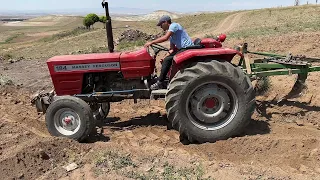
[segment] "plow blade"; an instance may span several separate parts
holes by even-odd
[[[285,97],[281,99],[281,101],[285,99],[288,99],[297,98],[303,95],[307,89],[307,87],[305,83],[307,78],[307,74],[298,74],[298,77],[292,89]]]

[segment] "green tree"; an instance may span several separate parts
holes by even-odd
[[[95,22],[93,23],[99,22],[99,18],[96,14],[92,13],[89,14],[85,17],[87,17],[93,20]]]
[[[97,22],[99,22],[99,16],[95,15],[97,14],[91,13],[86,16],[84,21],[88,22],[87,23],[88,26],[90,23],[89,29],[91,25],[92,26]],[[85,26],[88,28],[86,25]]]
[[[94,22],[91,18],[85,17],[83,20],[83,24],[87,29],[91,29],[90,28],[94,23]]]
[[[106,16],[100,16],[99,21],[104,24],[104,28],[106,28],[106,23],[107,19]]]

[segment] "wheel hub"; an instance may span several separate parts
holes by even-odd
[[[227,88],[223,85],[212,83],[208,84],[202,84],[195,88],[188,98],[187,102],[188,104],[188,108],[187,112],[188,116],[194,124],[201,128],[206,129],[217,129],[228,121],[230,115],[234,114],[235,108],[234,110],[235,101],[234,97],[235,97],[234,93],[229,94],[230,90],[231,89]]]
[[[77,128],[78,124],[75,117],[74,116],[72,112],[64,112],[66,113],[62,114],[62,126],[65,130],[72,131]]]
[[[201,88],[192,95],[192,112],[196,117],[196,118],[202,122],[207,123],[215,123],[226,116],[228,114],[223,111],[230,109],[230,100],[226,91],[222,89],[215,85],[207,85]]]
[[[80,118],[78,114],[72,110],[67,108],[66,108],[59,110],[57,113],[57,118],[55,118],[55,126],[56,128],[61,134],[66,135],[71,135],[77,132],[80,127]]]
[[[214,109],[215,108],[217,103],[218,103],[216,99],[217,98],[207,98],[205,101],[204,105],[202,105],[209,109]]]
[[[66,126],[72,125],[73,121],[74,121],[74,117],[70,116],[71,117],[65,117],[63,120],[63,125]]]

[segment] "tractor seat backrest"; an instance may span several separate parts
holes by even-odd
[[[205,47],[201,44],[201,40],[202,39],[198,38],[194,40],[194,45],[192,46],[187,47],[184,49],[200,49]]]
[[[201,39],[200,38],[196,38],[194,41],[194,45],[201,45]]]

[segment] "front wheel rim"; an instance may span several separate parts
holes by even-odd
[[[73,110],[69,108],[63,108],[59,110],[58,110],[54,117],[54,125],[57,131],[61,134],[65,136],[70,136],[75,134],[79,131],[81,124],[81,120],[79,115]]]
[[[234,118],[237,113],[239,107],[238,104],[238,99],[234,90],[227,84],[215,81],[203,83],[192,89],[187,98],[186,105],[186,109],[187,115],[190,121],[197,127],[201,129],[211,131],[220,129],[228,125]]]

